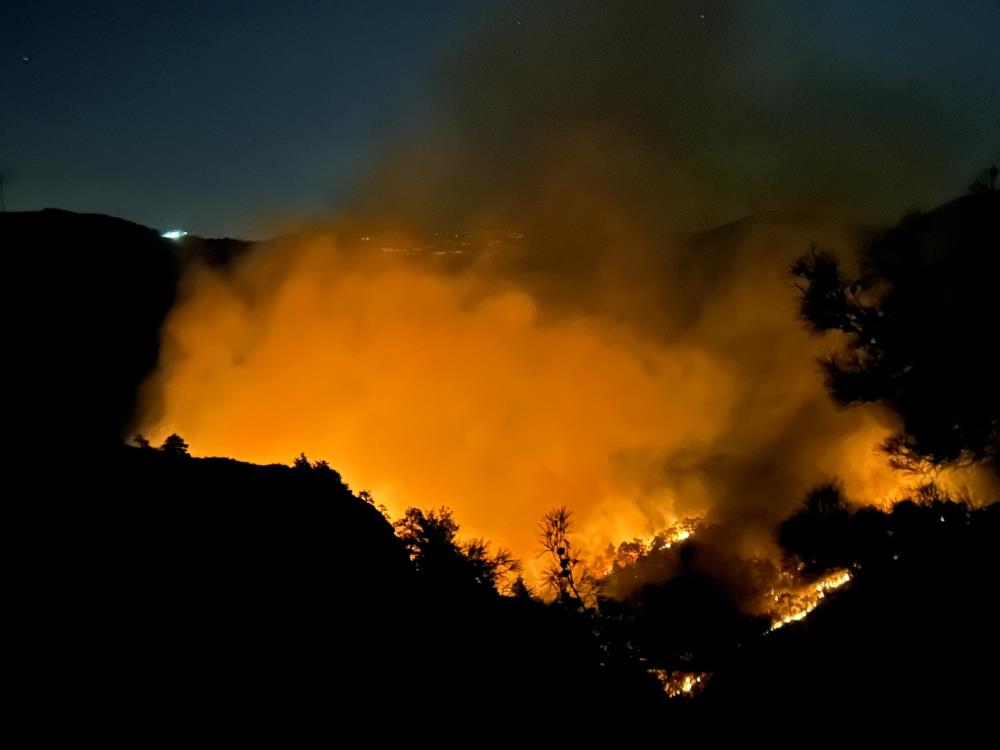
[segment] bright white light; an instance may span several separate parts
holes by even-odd
[[[163,233],[161,237],[173,240],[178,240],[182,238],[187,235],[187,232],[182,230],[174,229]]]

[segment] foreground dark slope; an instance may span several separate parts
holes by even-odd
[[[392,685],[384,671],[389,667],[386,648],[393,622],[407,611],[412,572],[390,525],[375,508],[351,494],[334,472],[303,472],[280,466],[256,466],[225,459],[200,459],[124,447],[80,454],[60,462],[59,471],[37,478],[34,488],[36,508],[21,531],[25,555],[22,582],[38,643],[37,661],[58,672],[65,698],[97,712],[102,704],[119,706],[150,718],[171,710],[186,716],[202,712],[305,710],[310,701],[331,700],[330,685]]]
[[[711,711],[736,709],[764,716],[776,710],[848,723],[872,716],[891,725],[900,723],[899,711],[912,712],[920,718],[912,726],[942,726],[958,718],[969,727],[990,723],[1000,695],[995,681],[1000,662],[1000,614],[997,604],[1000,555],[1000,504],[974,511],[959,503],[938,501],[919,505],[906,501],[889,514],[866,508],[840,520],[838,532],[826,535],[824,548],[853,573],[849,586],[833,593],[808,617],[742,646],[733,662],[717,673],[701,707]]]
[[[373,506],[350,493],[334,471],[248,464],[231,460],[171,455],[157,449],[121,447],[81,452],[58,462],[58,470],[35,478],[32,505],[19,521],[14,598],[19,613],[16,632],[27,667],[22,694],[57,709],[75,724],[142,732],[166,722],[176,731],[188,732],[201,721],[238,727],[237,734],[305,729],[332,732],[329,721],[356,721],[367,716],[443,712],[461,722],[489,720],[502,705],[547,706],[554,712],[608,711],[601,724],[626,711],[652,716],[663,701],[654,680],[632,664],[607,665],[590,620],[532,599],[500,597],[491,589],[457,579],[420,577],[389,524]]]

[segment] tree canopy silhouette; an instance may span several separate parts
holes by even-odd
[[[1000,307],[996,299],[1000,266],[1000,191],[987,188],[926,213],[914,213],[876,239],[864,252],[857,277],[846,276],[836,256],[816,248],[793,263],[792,273],[802,280],[801,315],[816,332],[838,331],[845,335],[845,344],[832,356],[822,361],[831,393],[839,403],[883,402],[900,416],[903,428],[883,444],[896,467],[912,470],[984,462],[997,469],[1000,440],[1000,379],[996,377],[995,354],[1000,321]]]
[[[434,587],[456,590],[469,589],[502,590],[510,586],[509,578],[521,570],[521,563],[506,549],[500,548],[493,552],[489,551],[489,543],[482,539],[473,539],[463,542],[458,540],[459,527],[450,509],[443,507],[436,511],[425,512],[418,508],[409,508],[403,516],[393,524],[418,573]]]
[[[160,446],[160,450],[168,454],[178,456],[189,456],[189,445],[179,434],[175,433],[168,436]]]
[[[293,460],[292,466],[303,478],[324,481],[332,481],[346,489],[348,485],[344,482],[341,474],[330,466],[329,462],[325,460],[311,461],[303,452]],[[374,504],[369,493],[362,493],[357,496],[370,504]]]

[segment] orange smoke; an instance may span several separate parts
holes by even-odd
[[[454,507],[466,533],[483,534],[532,557],[536,519],[551,505],[566,503],[578,508],[582,527],[598,524],[613,538],[671,518],[672,500],[665,490],[657,499],[658,518],[646,519],[632,501],[634,490],[619,458],[635,452],[666,453],[710,441],[730,420],[734,377],[712,353],[692,345],[663,346],[600,319],[581,316],[541,322],[538,302],[523,290],[489,281],[476,272],[447,277],[384,257],[358,267],[327,240],[275,248],[251,258],[228,278],[203,269],[189,279],[189,295],[168,320],[162,386],[164,415],[150,430],[156,439],[176,430],[187,438],[196,454],[233,456],[257,462],[287,462],[300,451],[331,462],[354,488],[367,488],[396,515],[409,505]]]
[[[326,237],[262,245],[227,271],[196,266],[185,279],[182,298],[166,324],[160,370],[147,385],[147,413],[142,428],[156,441],[175,431],[186,437],[195,455],[224,455],[257,462],[288,462],[300,452],[329,461],[355,489],[367,489],[396,516],[409,506],[451,506],[467,535],[485,536],[534,562],[536,522],[544,511],[559,504],[573,508],[581,538],[592,552],[622,540],[648,536],[687,516],[732,522],[744,554],[769,555],[771,524],[788,514],[812,485],[839,475],[852,498],[876,500],[901,485],[875,448],[891,427],[872,410],[838,410],[830,404],[813,362],[818,342],[809,338],[794,317],[794,297],[784,273],[787,258],[803,248],[800,228],[787,235],[770,227],[739,236],[722,277],[709,287],[635,272],[602,300],[628,301],[570,305],[576,286],[548,295],[522,271],[485,258],[445,271],[425,257],[344,249]],[[637,299],[663,294],[701,311],[669,326],[631,317]],[[668,251],[678,257],[691,249],[679,241]],[[768,260],[742,263],[765,248]]]

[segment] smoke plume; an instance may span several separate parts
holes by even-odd
[[[875,502],[912,481],[890,472],[876,446],[894,428],[891,417],[873,408],[838,410],[825,393],[814,359],[829,343],[810,337],[796,318],[796,297],[786,267],[814,242],[851,257],[872,232],[863,222],[891,220],[915,201],[932,199],[955,174],[954,144],[964,126],[933,101],[826,68],[764,41],[761,17],[742,2],[548,3],[490,13],[447,59],[427,116],[387,148],[346,209],[308,233],[261,245],[228,266],[192,266],[165,329],[160,370],[148,384],[145,428],[155,439],[179,431],[197,454],[286,463],[301,451],[335,466],[355,489],[367,488],[396,515],[409,505],[453,507],[465,533],[487,536],[531,561],[537,518],[555,504],[571,506],[589,547],[653,533],[683,516],[706,516],[732,530],[729,541],[742,554],[769,554],[773,523],[789,514],[811,486],[839,476],[850,498]]]

